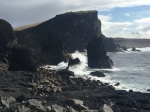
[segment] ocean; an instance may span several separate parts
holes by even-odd
[[[69,67],[69,71],[70,70],[74,72],[76,77],[89,78],[92,80],[99,80],[106,83],[110,83],[109,84],[114,86],[116,83],[120,83],[120,85],[119,86],[115,86],[116,89],[128,90],[132,89],[133,91],[137,91],[147,93],[149,92],[146,90],[150,89],[150,47],[146,47],[148,48],[137,48],[142,51],[141,52],[133,51],[130,50],[132,49],[128,49],[128,51],[115,53],[108,53],[109,57],[113,60],[114,64],[113,68],[111,69],[92,69],[88,67],[87,63],[87,59],[86,52],[80,52],[76,51],[76,52],[72,54],[73,58],[79,57],[78,58],[80,59],[81,63],[81,64]],[[63,62],[62,62],[55,66],[49,65],[45,66],[46,68],[49,66],[53,69],[57,70],[64,69],[67,67],[67,63]],[[97,77],[89,75],[89,73],[95,71],[100,71],[104,73],[105,75],[105,77]]]

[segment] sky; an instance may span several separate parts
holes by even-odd
[[[7,21],[11,24],[13,28],[17,28],[17,27],[29,24],[31,24],[45,21],[52,18],[59,14],[67,12],[76,11],[93,10],[97,10],[98,12],[98,17],[101,21],[102,25],[102,32],[106,37],[110,37],[114,38],[118,37],[127,38],[149,38],[150,40],[150,0],[0,0],[0,19],[3,19]]]

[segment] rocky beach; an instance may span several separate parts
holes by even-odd
[[[80,59],[72,59],[71,53],[76,50],[81,51],[87,50],[88,66],[91,68],[112,68],[113,62],[107,54],[107,52],[117,52],[118,48],[115,44],[113,40],[104,36],[101,31],[101,23],[97,16],[98,11],[81,11],[77,12],[70,12],[63,14],[57,15],[53,18],[47,21],[32,25],[28,27],[21,27],[17,29],[13,29],[10,23],[4,20],[0,20],[0,111],[3,112],[150,112],[150,94],[146,93],[136,92],[132,90],[127,91],[123,90],[116,90],[113,86],[108,83],[104,83],[98,80],[91,80],[90,78],[86,78],[77,77],[74,72],[69,70],[69,66],[72,66],[80,63]],[[48,65],[56,65],[63,61],[68,63],[68,67],[65,69],[57,70],[53,70],[51,66],[47,69],[42,66]],[[105,76],[102,72],[98,71],[91,74],[94,76],[104,77]],[[120,84],[118,83],[116,86]]]

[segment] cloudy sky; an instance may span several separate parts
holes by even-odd
[[[58,14],[60,14],[66,12],[74,11],[89,10],[96,10],[100,13],[99,14],[98,16],[102,23],[102,33],[108,37],[114,37],[135,38],[150,38],[150,0],[0,0],[0,19],[4,19],[11,23],[14,28],[25,25],[44,21],[49,19],[53,17]]]

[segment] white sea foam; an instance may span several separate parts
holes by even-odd
[[[141,51],[142,52],[150,52],[150,47],[145,47],[143,48],[136,48],[136,49]],[[127,50],[128,52],[132,51],[132,48],[128,48]]]
[[[136,48],[142,51],[143,52],[150,52],[150,47],[147,47],[143,48]]]
[[[107,53],[114,62],[114,68],[112,69],[92,69],[88,67],[87,63],[87,59],[86,52],[80,52],[76,51],[76,52],[72,54],[73,59],[78,57],[82,63],[72,66],[69,67],[69,70],[73,71],[76,77],[89,78],[92,80],[99,80],[103,82],[110,83],[110,85],[114,85],[119,82],[120,84],[120,85],[115,87],[116,89],[120,89],[129,90],[131,89],[135,91],[146,92],[147,92],[148,86],[148,85],[150,82],[150,78],[149,74],[150,68],[149,70],[150,64],[150,62],[146,60],[150,60],[149,56],[150,52],[146,52],[150,50],[150,48],[136,48],[142,51],[141,53],[136,52],[128,53]],[[49,65],[51,67],[50,69],[58,70],[63,69],[64,69],[67,67],[68,63],[62,62],[55,66]],[[103,77],[98,77],[89,75],[89,74],[94,71],[100,71],[102,72],[107,76]],[[48,68],[48,65],[47,66],[44,66]]]

